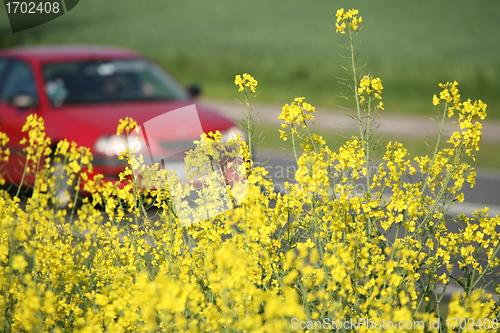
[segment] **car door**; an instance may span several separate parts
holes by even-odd
[[[28,115],[36,111],[38,100],[38,94],[33,71],[30,65],[26,62],[16,59],[0,58],[0,131],[6,133],[10,139],[8,145],[11,150],[9,162],[7,166],[8,174],[12,181],[17,182],[21,179],[22,172],[24,168],[24,161],[22,147],[19,143],[21,139],[28,134],[21,131]]]

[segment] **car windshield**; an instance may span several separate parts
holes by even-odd
[[[143,59],[125,60],[73,62],[48,64],[43,67],[46,92],[53,105],[58,106],[75,104],[152,100],[186,99],[190,96],[185,89],[159,67]]]

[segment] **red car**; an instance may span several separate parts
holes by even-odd
[[[116,129],[120,118],[131,117],[140,124],[156,125],[155,142],[150,142],[150,147],[156,147],[155,156],[168,155],[191,148],[194,140],[199,139],[201,132],[221,131],[225,140],[241,132],[232,121],[205,106],[197,104],[195,108],[187,106],[194,105],[196,92],[185,88],[161,68],[134,52],[117,48],[85,46],[48,46],[5,49],[0,51],[0,130],[10,137],[11,160],[15,160],[23,152],[19,141],[27,134],[20,131],[29,114],[36,113],[44,119],[47,134],[55,145],[59,140],[66,139],[91,148],[94,158],[94,172],[104,174],[105,180],[116,181],[124,163],[116,158],[124,148],[124,138],[116,135]],[[13,183],[21,182],[22,165],[19,161],[8,164],[8,176]],[[168,114],[175,110],[175,122],[161,127],[156,119],[164,121],[169,119]],[[182,109],[195,111],[182,113]]]

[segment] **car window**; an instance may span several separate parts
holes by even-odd
[[[189,97],[188,93],[161,69],[142,59],[133,59],[131,60],[119,60],[103,62],[92,61],[48,64],[43,67],[43,72],[46,92],[53,105],[95,103],[129,101],[152,100],[185,99]]]
[[[13,60],[11,66],[7,69],[0,94],[0,100],[10,102],[13,96],[18,95],[28,95],[35,99],[37,98],[36,86],[33,73],[29,65],[23,61]]]
[[[3,80],[3,77],[5,73],[6,67],[7,69],[8,59],[4,58],[0,58],[0,87]]]

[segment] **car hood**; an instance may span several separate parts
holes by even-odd
[[[200,125],[204,133],[227,130],[235,123],[219,114],[212,109],[193,100],[184,101],[155,101],[77,105],[70,105],[48,110],[42,114],[46,124],[47,134],[55,141],[66,139],[91,148],[97,139],[102,136],[115,134],[120,120],[130,116],[140,125],[147,123],[152,123],[167,119],[164,115],[176,110],[177,115],[181,114],[186,110],[185,117],[181,116],[182,125],[193,123],[193,126],[184,126],[182,133],[172,130],[172,124],[162,133],[163,139],[172,141],[191,140],[199,138],[200,134]],[[193,114],[193,110],[198,111]]]

